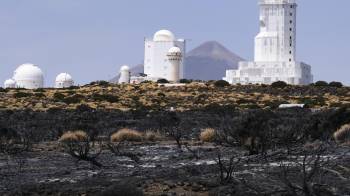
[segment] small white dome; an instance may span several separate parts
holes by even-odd
[[[159,31],[154,34],[153,41],[160,42],[175,41],[175,37],[173,33],[171,31],[167,30],[161,30]]]
[[[56,80],[56,82],[60,82],[73,81],[73,78],[67,73],[59,73],[61,74],[57,75],[55,82]]]
[[[120,69],[120,71],[129,71],[130,70],[129,66],[125,65],[123,65]]]
[[[13,78],[16,82],[17,87],[30,89],[41,88],[43,87],[44,80],[44,76],[43,73],[40,68],[33,64],[25,64],[21,65],[15,70]]]
[[[169,49],[168,53],[176,54],[180,53],[181,55],[181,49],[178,47],[173,47]]]
[[[5,81],[4,84],[4,88],[15,88],[16,87],[16,83],[13,79],[9,79]]]
[[[67,73],[59,73],[61,74],[57,75],[55,82],[55,88],[66,88],[70,87],[74,85],[74,83],[73,79],[71,75]]]

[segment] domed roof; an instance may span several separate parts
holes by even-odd
[[[22,65],[21,65],[15,70],[13,79],[16,81],[25,80],[43,80],[43,73],[41,69],[35,65],[33,64],[24,64]]]
[[[61,74],[57,75],[56,80],[56,82],[62,82],[69,81],[73,81],[73,78],[67,73],[59,73]]]
[[[129,66],[125,65],[123,65],[120,69],[120,71],[129,71],[130,70]]]
[[[169,49],[168,53],[175,53],[176,54],[181,53],[181,49],[178,47],[173,47]]]
[[[16,83],[13,79],[9,79],[5,81],[4,84],[6,86],[12,86],[16,84]]]
[[[175,41],[175,37],[173,33],[171,31],[167,30],[161,30],[159,31],[154,34],[153,41],[160,41],[158,42],[165,41],[163,42],[170,41]]]

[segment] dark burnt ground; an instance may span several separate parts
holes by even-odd
[[[35,146],[34,150],[12,158],[1,155],[0,160],[0,195],[97,195],[112,186],[125,182],[132,189],[140,189],[147,195],[259,195],[254,188],[261,190],[276,190],[283,186],[279,179],[278,160],[269,160],[269,162],[259,163],[252,161],[236,169],[234,173],[234,180],[226,184],[220,184],[218,168],[216,163],[217,151],[215,146],[204,144],[191,148],[198,150],[201,159],[195,159],[189,151],[179,152],[175,144],[168,142],[153,144],[139,144],[130,146],[127,150],[141,154],[141,162],[137,164],[126,157],[117,157],[105,150],[97,160],[103,164],[103,168],[97,168],[86,162],[76,162],[73,158],[61,151],[56,143],[46,143]],[[350,180],[340,180],[333,172],[327,175],[327,183],[337,188],[338,195],[345,195],[350,192]],[[349,168],[350,162],[349,154],[341,159],[335,159],[347,149],[341,149],[338,153],[327,155],[344,168],[338,167],[343,179],[350,179],[350,171],[343,171]],[[237,149],[220,147],[225,160],[233,153],[237,153]],[[247,184],[240,182],[241,177],[246,180]],[[298,175],[293,178],[298,179]]]

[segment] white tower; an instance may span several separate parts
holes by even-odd
[[[260,31],[255,38],[255,57],[253,62],[239,62],[239,66],[238,70],[227,70],[226,75],[223,79],[233,84],[241,83],[242,84],[259,83],[270,84],[277,81],[283,81],[290,84],[299,85],[304,85],[312,83],[313,79],[313,76],[311,72],[311,66],[304,63],[296,61],[296,12],[297,7],[296,0],[259,0],[260,12],[259,22],[260,26]]]
[[[255,41],[255,62],[295,62],[296,44],[296,11],[297,5],[295,0],[260,0],[259,4],[260,6],[260,33],[256,36]]]
[[[16,83],[16,87],[21,88],[32,89],[43,88],[44,84],[44,78],[43,73],[40,68],[33,64],[24,64],[22,65],[21,65],[15,70],[13,78],[14,79]]]
[[[167,57],[168,55],[168,59],[171,64],[172,65],[168,68],[170,69],[169,81],[176,82],[178,82],[180,79],[180,72],[179,74],[181,59],[182,61],[182,56],[181,49],[177,47],[172,47],[168,52]]]
[[[170,48],[177,47],[181,50],[183,54],[185,54],[186,48],[186,44],[185,40],[181,39],[176,39],[173,33],[167,30],[160,30],[154,34],[153,39],[145,39],[145,49],[144,68],[144,72],[149,78],[153,78],[154,80],[162,78],[170,80],[171,71],[170,68],[172,64],[168,59],[167,55]],[[183,79],[184,73],[183,75],[184,67],[184,55],[183,55],[180,63],[179,70],[179,77]]]
[[[74,81],[72,77],[67,73],[61,73],[58,75],[57,76],[55,80],[55,88],[66,88],[70,87],[74,85]]]
[[[13,79],[9,79],[5,81],[4,84],[4,88],[16,88],[16,83]]]
[[[130,70],[129,66],[125,65],[121,67],[120,72],[120,77],[118,82],[119,84],[126,83],[126,84],[130,83]]]

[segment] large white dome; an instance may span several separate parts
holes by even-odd
[[[9,79],[5,81],[4,84],[4,88],[15,88],[16,87],[16,83],[13,79]]]
[[[130,70],[129,66],[125,65],[123,65],[120,69],[120,71],[129,71]]]
[[[67,73],[59,73],[61,74],[57,75],[55,82],[55,87],[58,88],[66,88],[70,87],[74,85],[74,83],[73,79],[71,75]]]
[[[16,82],[16,86],[20,88],[34,89],[38,88],[42,88],[44,83],[44,77],[43,73],[40,68],[33,64],[24,64],[22,65],[21,65],[15,70],[13,78]]]
[[[173,33],[171,31],[167,30],[161,30],[159,31],[154,34],[153,41],[162,42],[175,41],[175,37]]]

